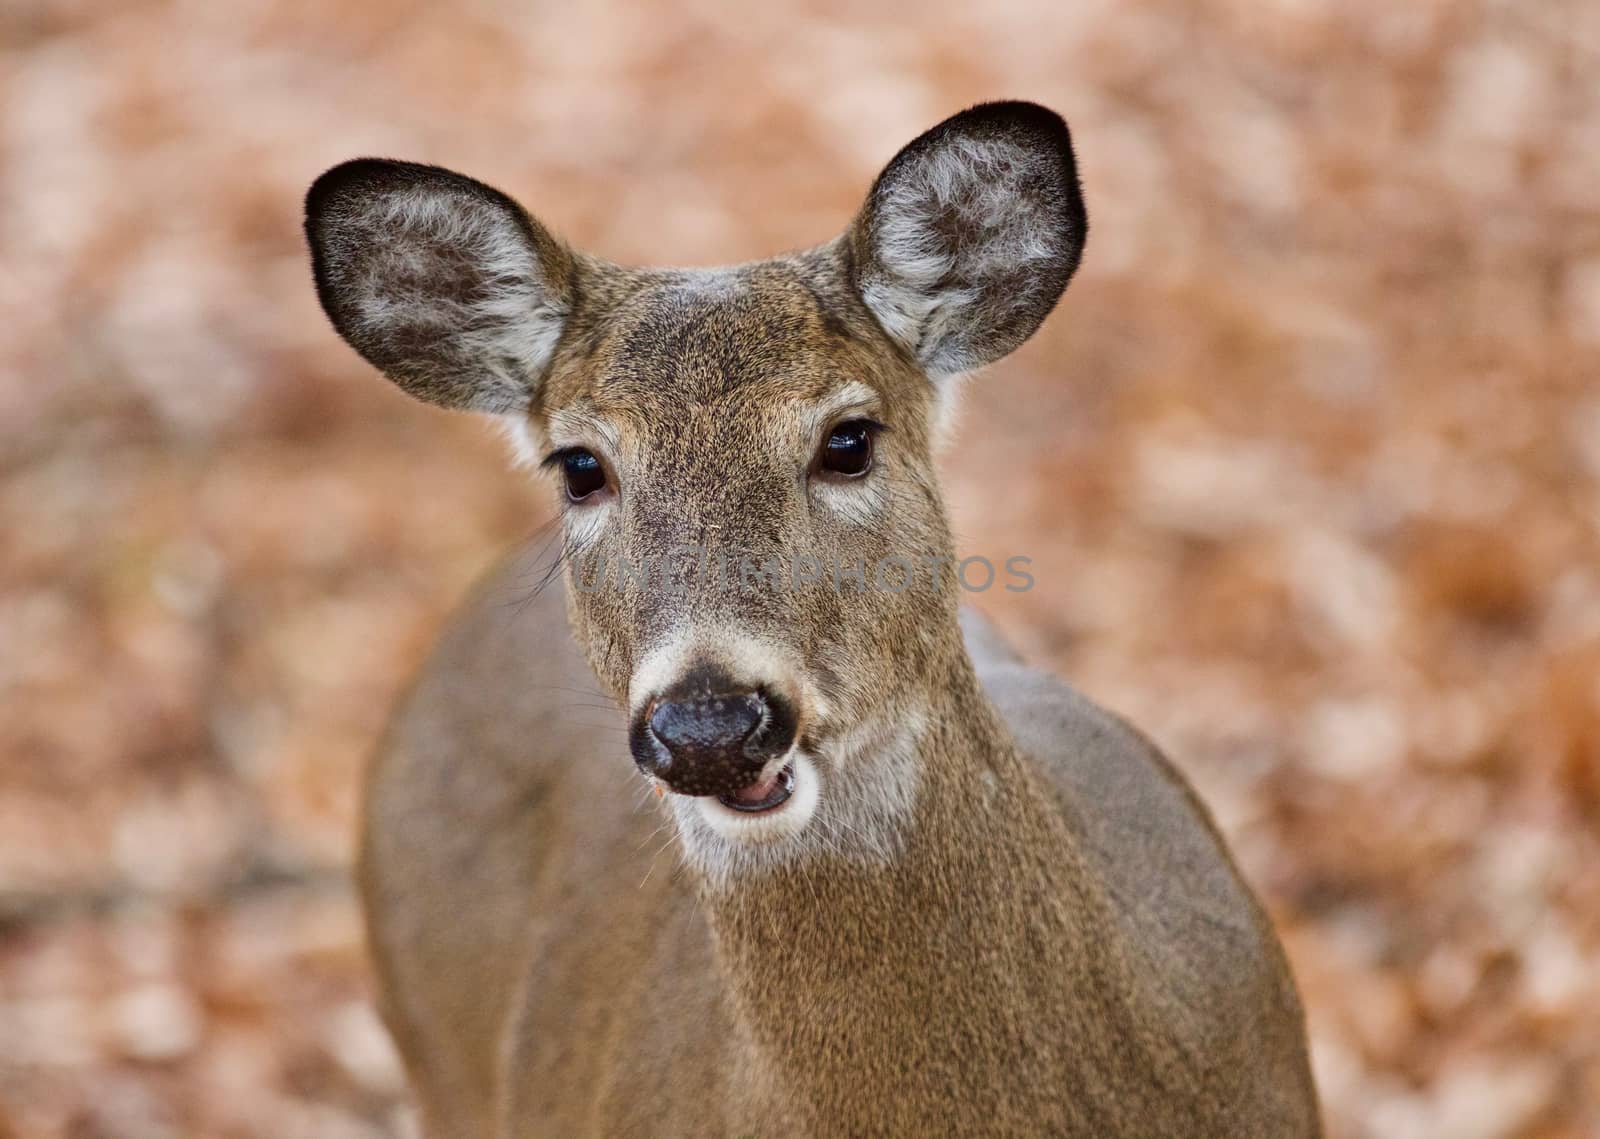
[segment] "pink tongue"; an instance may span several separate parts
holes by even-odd
[[[778,783],[779,775],[775,774],[771,778],[759,781],[735,792],[734,797],[742,802],[754,803],[763,801],[772,793]]]

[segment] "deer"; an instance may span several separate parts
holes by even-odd
[[[1081,260],[1088,225],[1070,131],[1059,115],[1031,102],[992,102],[954,114],[894,155],[843,235],[813,248],[726,268],[630,269],[570,248],[503,192],[442,167],[360,158],[328,170],[309,190],[304,218],[318,296],[338,335],[410,396],[502,423],[518,454],[545,471],[560,508],[554,536],[513,549],[453,616],[385,732],[367,776],[357,871],[379,1002],[430,1138],[835,1136],[1314,1137],[1322,1134],[1301,1005],[1281,943],[1202,802],[1146,736],[1053,676],[1028,666],[936,567],[889,581],[869,568],[897,558],[917,569],[955,556],[934,457],[949,456],[950,416],[962,378],[1018,348],[1050,314]],[[600,570],[710,547],[762,566],[810,556],[843,573],[660,577]]]

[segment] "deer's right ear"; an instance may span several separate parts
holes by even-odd
[[[360,354],[413,396],[446,407],[500,413],[525,410],[556,346],[572,302],[574,268],[571,254],[506,195],[474,180],[437,167],[388,160],[360,159],[333,168],[316,180],[307,195],[305,224],[320,301],[339,334]]]

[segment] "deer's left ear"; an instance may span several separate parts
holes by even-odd
[[[881,325],[935,380],[969,371],[1004,356],[1030,337],[1053,308],[1079,262],[1088,226],[1067,126],[1056,113],[1032,103],[1002,102],[978,105],[943,122],[905,147],[880,175],[849,235],[855,288]]]
[[[446,407],[496,413],[525,411],[554,352],[573,302],[575,273],[573,255],[508,196],[478,181],[437,167],[388,160],[359,159],[338,166],[319,177],[307,195],[305,224],[320,301],[339,333],[360,354],[413,396]]]

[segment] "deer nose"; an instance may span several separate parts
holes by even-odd
[[[700,690],[669,694],[652,702],[636,717],[630,733],[630,747],[638,767],[678,793],[694,796],[729,795],[755,782],[768,762],[788,752],[795,736],[795,719],[787,701],[762,690]]]

